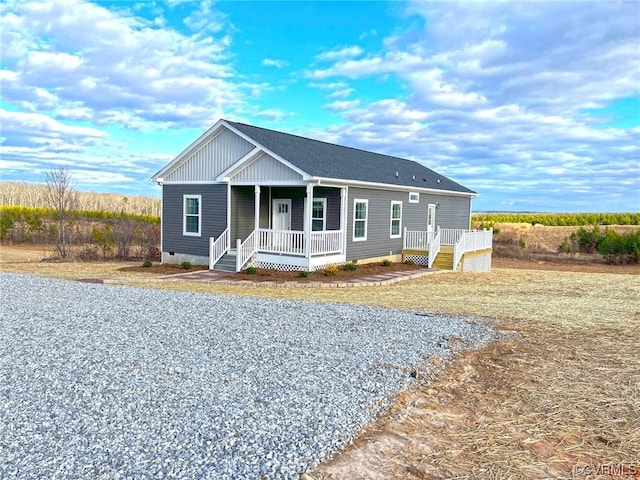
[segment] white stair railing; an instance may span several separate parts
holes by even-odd
[[[437,256],[440,251],[441,243],[440,244],[441,238],[441,232],[439,229],[436,234],[431,241],[429,247],[428,268],[432,268],[432,266]]]
[[[457,271],[459,263],[465,253],[492,248],[493,229],[488,230],[480,230],[468,231],[463,234],[454,245],[453,265],[453,269]]]
[[[245,264],[257,250],[258,242],[258,231],[254,230],[243,242],[239,239],[237,239],[236,244],[237,249],[236,264],[236,272],[240,272]]]
[[[209,269],[212,270],[216,264],[229,249],[230,245],[230,238],[229,229],[227,228],[218,238],[214,240],[214,237],[210,237],[209,262]]]

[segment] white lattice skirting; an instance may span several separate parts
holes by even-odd
[[[408,254],[404,255],[404,261],[410,260],[419,265],[428,266],[429,257],[426,255]]]
[[[288,263],[272,262],[254,260],[248,263],[247,266],[252,266],[256,268],[277,270],[282,271],[297,271],[306,270],[305,268],[299,265],[289,264]],[[311,267],[310,271],[315,271],[324,269],[327,265],[319,265]],[[344,262],[334,262],[333,265],[340,266],[344,264]]]

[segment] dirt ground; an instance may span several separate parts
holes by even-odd
[[[167,289],[379,305],[426,311],[468,315],[510,334],[480,350],[464,353],[444,367],[442,375],[420,379],[413,389],[401,392],[391,410],[362,431],[345,450],[307,474],[306,479],[447,479],[640,478],[640,379],[640,267],[577,263],[494,259],[492,273],[439,274],[377,288],[315,288],[293,289],[240,285],[223,285],[183,280],[161,281],[156,273],[122,272],[123,263],[63,264],[37,263],[37,255],[0,248],[0,269],[71,279],[90,277],[109,278],[115,283]],[[597,475],[616,471],[619,475]]]

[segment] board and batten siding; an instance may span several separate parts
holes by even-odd
[[[203,182],[212,181],[221,173],[253,149],[254,145],[224,127],[220,133],[193,152],[173,169],[166,173],[164,178],[164,182],[175,182],[180,181]]]
[[[470,198],[440,194],[433,195],[420,192],[419,203],[409,203],[409,191],[373,189],[350,187],[347,205],[347,248],[346,257],[348,261],[399,254],[402,252],[403,238],[390,238],[391,218],[391,201],[402,201],[402,213],[401,232],[405,228],[412,230],[426,231],[428,204],[434,204],[439,203],[436,213],[436,225],[442,228],[469,229],[470,213]],[[368,200],[367,241],[353,241],[353,226],[354,204],[355,199]]]
[[[208,257],[209,253],[209,237],[218,237],[227,227],[227,184],[209,184],[203,185],[191,184],[189,185],[164,185],[162,189],[163,200],[162,205],[162,252],[172,252],[189,255]],[[183,195],[201,195],[201,233],[200,237],[183,235]]]
[[[302,176],[287,166],[267,154],[263,153],[251,163],[241,170],[231,178],[231,182],[251,182],[259,184],[263,184],[271,182],[294,181],[302,181]]]

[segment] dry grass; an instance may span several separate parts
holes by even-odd
[[[311,478],[351,479],[538,478],[572,478],[572,468],[577,464],[604,464],[639,461],[640,425],[640,275],[499,268],[488,274],[439,274],[378,288],[312,288],[291,289],[215,284],[182,280],[160,281],[151,274],[118,272],[123,263],[70,264],[0,263],[1,270],[28,272],[61,278],[106,277],[115,282],[153,288],[378,305],[483,317],[479,320],[518,334],[483,349],[462,354],[439,377],[427,379],[414,392],[402,392],[391,412],[366,429],[351,447],[310,474]],[[0,257],[3,262],[7,255],[3,248]]]

